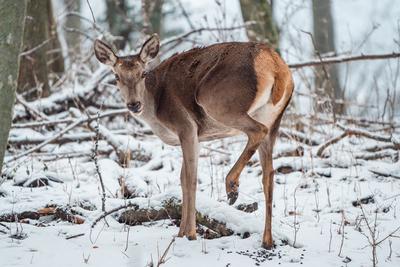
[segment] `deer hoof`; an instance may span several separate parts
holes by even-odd
[[[196,240],[197,239],[196,234],[192,235],[187,235],[187,239],[193,241],[191,240]]]
[[[236,201],[238,197],[238,192],[229,192],[227,195],[229,205],[233,205]]]
[[[183,237],[184,235],[184,231],[179,231],[177,236],[179,237]]]
[[[274,247],[273,242],[262,242],[262,247],[265,249],[270,250]]]

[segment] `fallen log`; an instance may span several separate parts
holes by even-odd
[[[71,211],[70,207],[57,207],[51,206],[40,209],[36,211],[26,211],[18,213],[12,213],[0,215],[0,222],[25,222],[26,219],[37,220],[41,217],[46,216],[53,215],[55,220],[59,219],[63,221],[67,221],[76,224],[82,224],[86,220],[80,216],[75,214]]]
[[[119,222],[134,226],[143,224],[143,223],[152,221],[169,219],[176,220],[181,220],[181,202],[174,197],[163,202],[161,209],[149,208],[141,208],[137,205],[132,203],[115,208],[103,214],[94,221],[91,226],[93,229],[99,221],[109,215],[123,209],[128,209],[115,217]],[[196,223],[207,228],[211,231],[210,234],[204,233],[205,238],[216,238],[224,236],[229,236],[234,234],[233,230],[229,229],[224,222],[219,221],[197,212],[196,213]]]
[[[124,211],[118,219],[119,222],[134,226],[135,225],[139,225],[145,222],[167,219],[180,220],[181,218],[181,211],[182,207],[180,202],[176,199],[171,199],[163,202],[163,208],[158,210],[153,208],[147,209],[143,209],[136,206],[132,207],[128,210]],[[229,236],[233,234],[232,230],[226,227],[225,223],[216,220],[202,214],[196,211],[196,223],[206,227],[217,234],[212,237],[217,238],[223,236]]]

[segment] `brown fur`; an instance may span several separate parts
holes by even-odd
[[[226,180],[226,191],[231,204],[237,199],[240,173],[257,149],[260,153],[261,165],[263,169],[263,182],[266,201],[266,217],[263,247],[272,248],[271,222],[273,182],[272,151],[282,115],[289,102],[293,89],[293,83],[289,68],[275,52],[263,44],[234,42],[217,44],[202,48],[197,48],[172,56],[144,75],[145,62],[140,59],[154,57],[158,48],[158,37],[151,36],[138,55],[127,57],[120,57],[115,61],[113,52],[108,50],[106,45],[96,43],[95,47],[99,60],[113,66],[114,71],[119,79],[118,85],[127,104],[141,102],[145,106],[139,113],[142,118],[149,123],[155,133],[165,142],[172,145],[181,145],[183,154],[181,177],[183,207],[179,236],[185,235],[190,239],[196,239],[195,224],[195,198],[197,179],[197,164],[199,148],[199,142],[245,133],[248,137],[248,142],[243,152],[228,174]]]

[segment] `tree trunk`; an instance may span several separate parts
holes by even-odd
[[[79,55],[80,47],[80,35],[78,32],[66,31],[65,35],[68,51],[68,58],[70,59],[70,63],[71,62],[75,61],[73,59],[78,53]],[[65,24],[64,24],[67,29],[81,29],[81,22],[80,18],[74,15],[68,15],[65,20]],[[81,1],[79,0],[75,0],[71,2],[70,0],[64,0],[66,8],[68,12],[72,12],[79,13],[80,11]]]
[[[27,12],[26,16],[22,50],[25,52],[29,50],[34,49],[33,51],[21,57],[17,91],[20,93],[25,92],[33,88],[38,88],[36,94],[29,94],[28,98],[45,97],[49,95],[48,71],[47,64],[47,57],[48,43],[43,45],[44,42],[50,42],[48,31],[48,13],[49,15],[47,1],[27,0]]]
[[[23,33],[25,15],[26,11],[26,1],[18,1],[0,0],[0,53],[1,57],[0,64],[0,165],[0,174],[8,139],[9,131],[11,125],[13,105],[15,98],[15,94],[18,77],[18,72],[19,62],[18,57],[21,50],[21,45]]]
[[[322,54],[331,53],[335,53],[334,34],[334,28],[331,7],[331,0],[312,0],[313,8],[314,40],[316,53]],[[337,65],[328,65],[330,66],[315,67],[315,88],[317,95],[322,95],[331,99],[330,104],[335,115],[336,114],[340,114],[344,112],[344,105],[338,104],[334,101],[339,100],[343,100],[344,96],[340,86],[337,68]],[[317,112],[325,111],[326,102],[321,105],[316,103],[315,107]]]
[[[133,29],[133,20],[129,18],[128,13],[129,8],[128,8],[125,0],[106,0],[106,4],[107,8],[106,13],[107,19],[109,26],[110,31],[112,35],[121,37],[121,39],[115,42],[116,49],[123,49],[129,40],[129,36]]]
[[[279,49],[279,37],[278,30],[274,22],[273,17],[272,6],[265,0],[240,0],[241,9],[244,22],[252,21],[256,21],[256,24],[247,28],[247,35],[250,41],[258,41],[265,42],[275,49]]]
[[[143,2],[143,12],[144,16],[143,21],[144,27],[144,34],[149,35],[155,33],[157,33],[161,38],[162,30],[161,24],[162,18],[162,7],[164,0],[142,0]]]
[[[65,69],[64,68],[64,58],[62,53],[61,46],[58,36],[57,31],[57,26],[56,22],[54,18],[53,9],[52,5],[51,0],[47,0],[47,6],[48,16],[47,14],[48,22],[48,34],[51,39],[49,47],[49,51],[47,51],[47,60],[48,68],[49,72],[56,73],[63,73]]]

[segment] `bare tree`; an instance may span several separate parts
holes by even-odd
[[[312,0],[313,16],[313,30],[314,34],[313,41],[317,55],[332,53],[335,53],[335,46],[334,42],[335,38],[334,33],[334,29],[331,6],[331,0]],[[338,100],[343,100],[344,96],[340,86],[337,67],[336,65],[315,67],[315,89],[318,94],[328,95],[331,99],[331,105],[334,113],[338,113],[340,114],[344,112],[344,106],[338,103]],[[319,105],[315,105],[317,111],[321,111],[323,106]]]
[[[9,131],[11,124],[13,107],[17,82],[19,62],[18,57],[21,47],[26,9],[26,1],[16,1],[0,0],[0,53],[2,57],[0,61],[0,165],[0,174],[8,138]]]
[[[143,30],[145,34],[149,35],[153,33],[158,33],[156,34],[161,35],[162,31],[161,23],[162,19],[162,7],[164,0],[142,0],[142,7],[144,16],[143,23]]]
[[[129,35],[134,29],[134,24],[133,20],[129,17],[129,9],[127,3],[127,1],[123,0],[106,0],[106,8],[107,6],[106,14],[106,18],[109,25],[109,29],[112,35],[122,37],[115,42],[116,48],[120,49],[124,48],[126,44],[129,40]]]
[[[279,44],[279,37],[278,30],[274,22],[273,18],[272,5],[267,2],[267,0],[240,0],[241,9],[244,22],[255,21],[256,23],[255,25],[247,28],[247,34],[250,41],[262,41],[267,43],[274,48],[278,50]]]
[[[78,31],[81,27],[81,20],[78,16],[72,15],[68,15],[66,18],[64,26],[66,27],[66,34],[65,34],[67,46],[68,46],[68,57],[72,59],[74,58],[74,57],[80,49],[80,41],[81,41],[80,37],[81,37],[79,32],[75,31],[74,30],[74,29],[78,29]],[[71,0],[64,0],[64,4],[66,8],[70,14],[79,13],[81,8],[81,1],[79,0],[69,1]]]
[[[58,72],[63,70],[63,59],[61,56],[60,44],[57,37],[56,29],[52,11],[51,0],[38,1],[32,0],[27,0],[27,16],[25,22],[23,41],[23,53],[20,59],[20,66],[18,82],[18,92],[25,92],[36,87],[36,92],[28,95],[28,98],[40,97],[49,95],[49,89],[48,74],[53,69]],[[50,63],[52,68],[48,68],[48,63]]]

